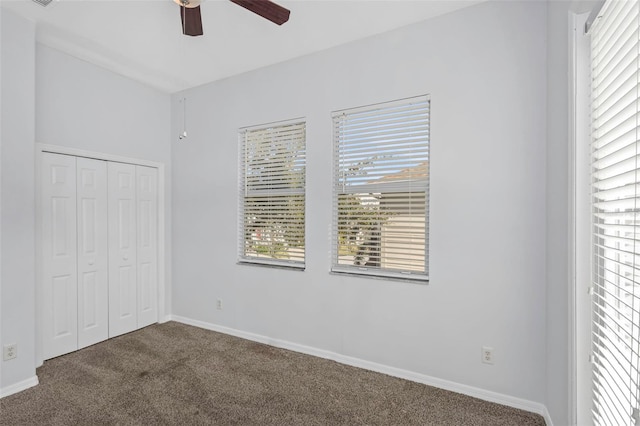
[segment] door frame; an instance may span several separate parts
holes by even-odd
[[[35,296],[36,307],[35,324],[35,334],[36,340],[35,344],[36,366],[41,366],[43,362],[43,323],[44,319],[42,312],[43,305],[42,260],[42,190],[41,186],[43,153],[51,153],[79,157],[158,168],[158,301],[158,323],[168,322],[170,318],[166,311],[166,303],[171,300],[166,273],[169,262],[166,257],[165,242],[166,231],[165,226],[165,210],[166,206],[165,181],[165,167],[164,163],[134,158],[96,152],[80,149],[48,144],[35,143],[35,185],[36,189],[35,196],[36,213],[35,218],[35,245],[36,249],[35,266],[36,277]]]

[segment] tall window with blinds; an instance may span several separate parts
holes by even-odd
[[[427,281],[428,277],[428,232],[430,101],[428,95],[366,107],[333,112],[334,137],[333,220],[332,233],[332,272],[338,272]]]
[[[595,424],[608,425],[640,425],[638,413],[639,402],[640,269],[640,147],[638,135],[640,116],[639,1],[607,1],[592,28],[591,38],[592,74],[592,274],[593,282],[592,313],[593,387],[593,416]]]
[[[305,225],[306,131],[304,122],[296,121],[275,124],[253,128],[241,129],[239,133],[240,157],[239,162],[240,208],[239,221],[239,262],[244,263],[254,263],[297,268],[305,268]]]

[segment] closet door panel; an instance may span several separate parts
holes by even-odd
[[[137,328],[137,279],[136,221],[136,177],[135,166],[129,164],[108,162],[108,205],[109,241],[109,338],[132,331]]]
[[[158,264],[157,246],[158,232],[158,209],[157,168],[136,166],[137,193],[137,300],[138,328],[145,327],[158,321],[157,298]]]
[[[76,350],[78,341],[77,312],[77,256],[76,233],[76,157],[49,153],[42,153],[41,192],[42,224],[43,340],[43,355],[46,360]]]
[[[78,263],[78,346],[82,348],[107,339],[108,335],[109,316],[108,307],[108,280],[107,185],[107,163],[103,161],[84,158],[77,158],[77,203]]]

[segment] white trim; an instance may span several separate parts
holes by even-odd
[[[158,322],[167,316],[165,310],[167,299],[167,294],[171,295],[171,291],[167,292],[166,285],[166,270],[171,261],[166,259],[165,240],[166,225],[165,220],[166,201],[165,192],[165,168],[164,164],[156,163],[158,171],[158,189],[157,193],[158,197],[157,203],[158,225],[158,276],[157,310]]]
[[[554,426],[554,425],[551,418],[546,406],[543,406],[543,412],[538,414],[542,415],[545,421],[546,425],[547,426]]]
[[[42,190],[40,182],[42,181],[42,151],[36,143],[35,152],[35,180],[34,184],[35,190],[35,222],[34,224],[35,262],[35,348],[34,352],[35,358],[35,366],[39,367],[43,365],[44,359],[43,326],[43,296],[42,273],[43,264],[42,259]]]
[[[390,108],[398,106],[403,106],[412,105],[416,103],[421,103],[431,100],[431,95],[428,93],[425,94],[403,98],[385,102],[386,101],[365,105],[349,108],[345,108],[333,111],[331,114],[332,118],[343,115],[347,112],[354,114],[371,111],[372,112],[382,109]]]
[[[8,386],[0,389],[0,399],[16,393],[23,391],[27,389],[38,385],[39,383],[38,377],[34,375],[30,378],[14,384]]]
[[[287,126],[300,125],[306,128],[307,120],[305,116],[297,118],[284,120],[280,121],[276,121],[260,124],[242,127],[238,128],[238,133],[252,132],[252,131],[269,129],[270,128],[281,126]]]
[[[334,361],[343,364],[348,365],[431,386],[484,400],[535,413],[543,416],[547,424],[553,426],[547,408],[543,404],[507,395],[430,376],[345,355],[325,350],[253,333],[176,315],[172,315],[171,320],[181,323],[273,346]]]
[[[591,350],[591,301],[587,291],[592,282],[591,271],[591,242],[590,179],[590,94],[587,86],[590,79],[590,53],[589,36],[584,34],[583,27],[589,15],[589,11],[581,13],[569,13],[570,36],[569,43],[569,145],[568,149],[569,173],[569,266],[568,333],[569,341],[568,364],[568,388],[569,392],[568,407],[570,425],[585,424],[591,419],[591,367],[588,361]]]
[[[40,242],[42,238],[41,217],[42,208],[41,203],[41,178],[42,156],[44,152],[115,162],[158,168],[158,257],[159,261],[158,276],[158,322],[166,322],[169,317],[165,311],[166,302],[171,293],[166,291],[167,280],[166,273],[167,266],[170,261],[165,258],[165,211],[166,207],[165,186],[165,165],[158,162],[91,151],[55,145],[35,143],[36,197],[35,203],[36,211],[35,235],[36,247],[36,284],[35,288],[36,300],[36,337],[35,354],[36,366],[43,365],[42,306],[41,272],[42,266],[41,259],[42,255]]]
[[[124,163],[152,167],[160,169],[164,168],[164,164],[157,162],[135,158],[90,151],[86,150],[56,145],[45,144],[41,143],[36,143],[36,152],[39,156],[43,152],[47,152],[88,158],[100,160]]]
[[[568,172],[569,194],[568,213],[569,217],[568,236],[568,254],[569,258],[568,277],[569,281],[568,290],[568,324],[569,342],[568,361],[569,421],[571,425],[575,425],[577,421],[577,391],[576,386],[577,372],[576,365],[577,353],[576,330],[576,295],[577,277],[576,216],[577,212],[576,207],[576,147],[577,143],[576,136],[576,123],[577,70],[577,32],[578,18],[576,14],[569,13],[569,68],[570,72],[568,98],[569,111],[568,120],[569,124],[568,135]]]

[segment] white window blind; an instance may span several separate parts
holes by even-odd
[[[592,268],[593,288],[592,331],[593,359],[593,416],[595,425],[639,425],[640,421],[637,417],[639,393],[640,262],[640,225],[639,120],[639,1],[607,1],[603,7],[600,18],[592,26],[592,221]]]
[[[240,193],[239,262],[257,263],[303,268],[305,263],[305,203],[306,131],[304,122],[297,121],[276,124],[254,128],[241,129],[239,133],[240,150],[239,173]]]
[[[332,271],[337,272],[421,280],[428,280],[428,225],[430,101],[426,95],[414,98],[333,113],[334,131],[334,175],[332,249]]]

